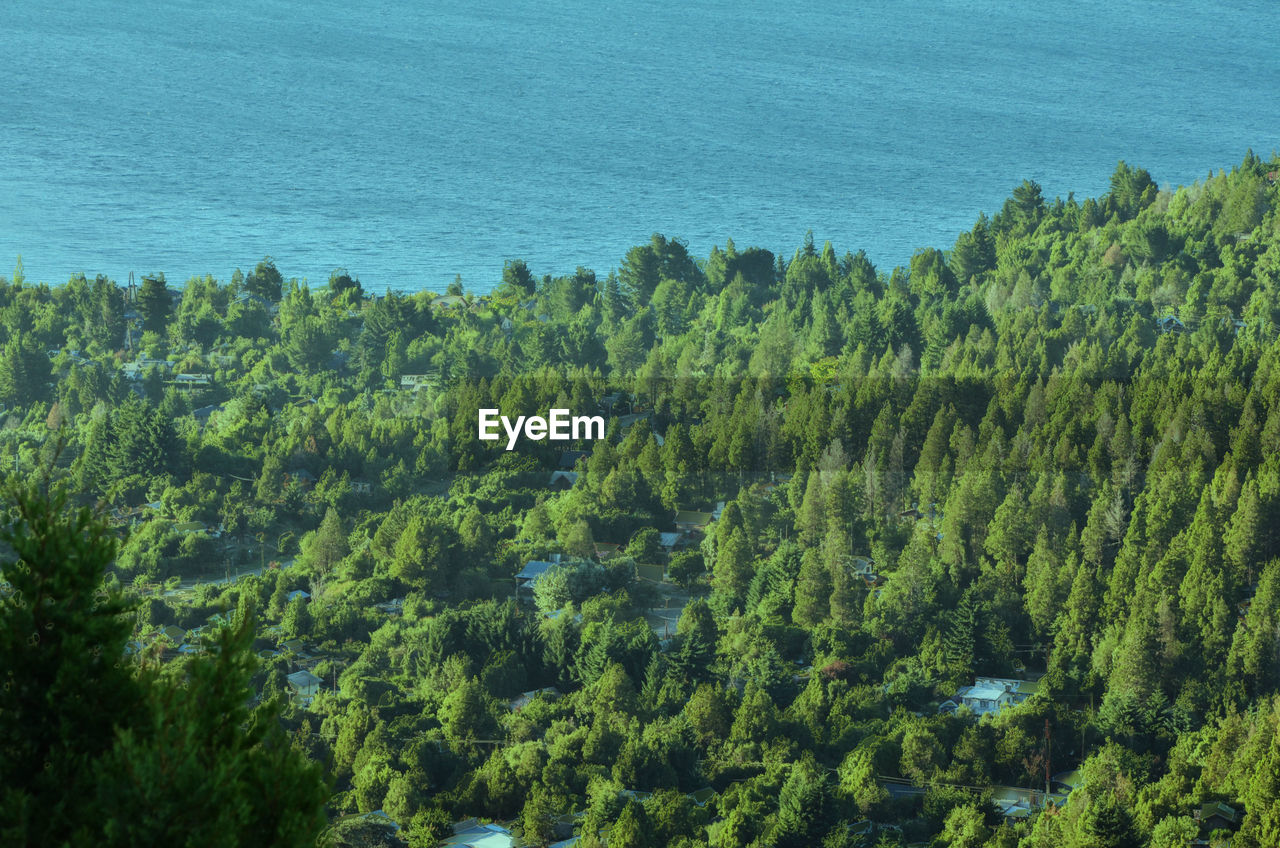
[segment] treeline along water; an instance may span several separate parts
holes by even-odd
[[[1164,185],[1202,179],[1205,163],[1237,163],[1247,146],[1264,155],[1277,146],[1280,14],[1270,2],[1057,2],[1013,4],[983,0],[812,2],[796,8],[755,0],[522,3],[488,0],[351,4],[328,0],[247,0],[50,4],[20,0],[6,7],[0,44],[0,269],[22,254],[28,279],[62,281],[71,273],[166,272],[172,280],[207,272],[223,278],[271,253],[285,274],[322,282],[334,266],[345,266],[372,288],[441,289],[459,272],[469,287],[484,291],[497,280],[504,258],[524,257],[536,273],[567,273],[580,264],[605,272],[654,231],[685,239],[696,256],[729,237],[790,255],[808,229],[844,250],[864,249],[882,267],[903,263],[919,245],[949,246],[980,210],[994,211],[1021,178],[1037,179],[1048,196],[1101,194],[1118,159],[1146,167]]]

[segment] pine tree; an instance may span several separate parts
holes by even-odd
[[[529,793],[521,815],[521,834],[526,845],[540,846],[549,845],[554,838],[553,817],[557,812],[547,791],[539,785]]]
[[[96,788],[86,763],[94,763],[109,752],[116,729],[139,725],[146,691],[128,667],[118,662],[131,629],[123,597],[100,590],[102,577],[115,556],[115,539],[86,509],[72,510],[64,493],[49,498],[27,491],[9,493],[16,511],[14,522],[0,531],[0,540],[14,551],[0,567],[13,595],[0,604],[0,664],[4,681],[0,693],[0,815],[0,836],[6,844],[56,844],[87,823],[81,817]]]
[[[497,731],[496,722],[491,712],[482,686],[475,678],[469,678],[443,700],[437,715],[450,742],[467,742],[477,739],[492,738]]]
[[[1262,524],[1262,506],[1257,483],[1252,477],[1244,483],[1234,512],[1227,526],[1225,538],[1225,556],[1236,578],[1247,582],[1256,577],[1257,564],[1260,557],[1264,532]]]
[[[84,442],[84,448],[76,471],[79,487],[86,491],[101,493],[113,479],[110,455],[114,442],[111,430],[111,420],[104,407],[100,406],[93,411]]]
[[[48,358],[36,348],[31,334],[25,333],[9,339],[0,352],[0,401],[10,405],[25,405],[47,398],[51,370]]]
[[[275,571],[275,587],[268,602],[267,615],[273,620],[277,620],[283,616],[290,603],[288,599],[289,590],[283,571]]]
[[[114,554],[113,534],[86,509],[73,509],[62,491],[47,496],[28,489],[9,492],[13,519],[0,536],[13,555],[0,568],[15,591],[0,607],[0,664],[5,682],[0,694],[0,842],[17,845],[83,844],[125,846],[187,843],[193,834],[216,834],[223,845],[312,846],[326,822],[324,807],[329,795],[322,767],[288,744],[281,729],[276,704],[248,708],[248,684],[256,663],[251,650],[256,625],[250,604],[237,610],[235,625],[220,632],[217,655],[195,659],[186,666],[181,687],[176,681],[120,662],[133,621],[122,598],[101,585]]]
[[[1280,686],[1280,588],[1280,560],[1272,560],[1263,570],[1258,587],[1244,619],[1236,628],[1233,642],[1227,661],[1227,675],[1243,684],[1251,695],[1274,693]]]
[[[959,602],[947,617],[948,621],[943,641],[944,655],[952,673],[962,678],[970,675],[977,659],[978,635],[981,627],[980,612],[975,596],[975,592],[971,589],[963,594]]]
[[[311,635],[313,621],[308,601],[300,595],[287,604],[282,622],[282,628],[285,634],[291,639],[305,638]]]
[[[1065,569],[1058,553],[1050,542],[1047,530],[1043,525],[1035,541],[1035,546],[1027,561],[1024,602],[1032,623],[1033,632],[1038,639],[1047,636],[1059,612],[1073,572]]]
[[[609,829],[608,845],[617,848],[652,848],[651,829],[643,807],[635,801],[629,801],[623,808],[617,819]]]
[[[275,701],[252,710],[247,706],[248,685],[256,664],[251,649],[255,628],[251,605],[243,605],[237,613],[235,626],[224,630],[218,640],[219,653],[188,665],[185,688],[151,685],[148,702],[155,719],[146,733],[120,735],[113,751],[98,764],[97,818],[88,829],[103,836],[102,845],[174,844],[187,840],[192,832],[224,834],[231,844],[311,846],[326,823],[324,807],[330,792],[321,766],[290,745],[280,725]]]
[[[281,301],[283,285],[283,277],[276,267],[271,257],[266,257],[258,263],[245,280],[245,286],[249,293],[274,303]]]
[[[804,491],[804,496],[797,513],[797,530],[800,535],[801,544],[807,546],[816,546],[824,535],[826,515],[825,504],[825,495],[821,473],[810,473]]]
[[[1113,795],[1108,794],[1099,799],[1095,800],[1089,812],[1090,816],[1089,827],[1100,848],[1139,848],[1143,843],[1136,832],[1133,824],[1131,811],[1124,809]]]
[[[752,556],[750,546],[743,531],[739,529],[733,531],[718,549],[712,576],[713,588],[730,609],[742,607],[751,578]]]
[[[172,311],[172,299],[163,274],[144,276],[143,283],[138,292],[137,299],[138,309],[142,316],[144,332],[154,332],[161,335],[165,333]]]
[[[391,575],[415,586],[420,586],[429,591],[438,578],[438,561],[434,555],[436,547],[434,529],[426,516],[416,515],[410,518],[395,546],[391,566]]]
[[[856,577],[846,561],[839,560],[831,564],[830,571],[831,594],[829,605],[830,620],[839,627],[852,627],[861,617],[863,595],[861,578]]]
[[[780,792],[778,817],[774,833],[775,844],[781,848],[804,848],[817,842],[832,824],[830,791],[825,771],[818,768],[810,759],[806,758],[794,764]]]
[[[262,470],[256,483],[255,490],[256,499],[263,503],[277,503],[283,495],[283,464],[279,457],[274,455],[268,455],[263,462]]]
[[[331,505],[326,511],[325,516],[307,548],[307,562],[320,575],[326,575],[350,552],[346,534],[336,510]]]
[[[951,269],[961,285],[968,284],[971,278],[995,268],[996,260],[995,245],[990,233],[988,220],[983,213],[970,232],[961,234],[954,247],[950,262]]]
[[[183,475],[188,470],[184,446],[176,431],[171,406],[164,405],[152,412],[147,423],[146,431],[147,453],[155,464],[152,468],[146,469],[143,473]]]
[[[135,395],[131,394],[115,411],[112,424],[112,441],[109,454],[112,480],[136,474],[154,474],[161,470],[155,442],[150,429],[151,414],[145,403]]]
[[[710,609],[703,599],[695,599],[685,607],[677,624],[678,647],[673,654],[673,664],[684,677],[695,682],[705,680],[715,659],[717,635],[716,626]]]
[[[818,548],[809,548],[804,552],[799,578],[796,584],[795,605],[792,616],[794,622],[804,627],[809,628],[826,619],[830,610],[829,604],[832,590],[831,577],[828,567],[823,561]]]

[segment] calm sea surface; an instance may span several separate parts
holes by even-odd
[[[569,272],[580,264],[605,273],[654,231],[684,239],[697,256],[730,239],[791,255],[809,229],[841,251],[864,249],[881,268],[905,262],[917,246],[949,247],[980,211],[994,212],[1022,178],[1038,179],[1048,196],[1101,194],[1119,158],[1149,169],[1162,185],[1189,183],[1240,161],[1249,146],[1263,156],[1280,147],[1280,5],[1269,2],[875,0],[859,3],[692,2],[338,2],[331,0],[10,2],[0,12],[0,268],[6,276],[21,253],[28,280],[63,281],[72,273],[165,272],[172,283],[206,272],[223,279],[270,253],[284,274],[323,283],[332,267],[346,267],[372,289],[442,289],[457,274],[476,291],[492,287],[506,258],[524,257],[536,274]]]

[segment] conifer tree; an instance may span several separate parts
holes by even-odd
[[[0,572],[14,590],[0,602],[0,664],[5,682],[0,695],[0,840],[15,845],[85,844],[123,846],[188,843],[194,834],[215,834],[221,845],[312,846],[325,823],[324,806],[330,792],[319,764],[310,762],[283,738],[274,702],[250,710],[247,690],[256,662],[251,651],[255,625],[250,603],[236,612],[234,625],[217,635],[218,653],[192,660],[184,669],[183,682],[121,661],[132,622],[122,597],[103,587],[103,576],[114,555],[114,541],[107,528],[86,509],[72,508],[65,493],[44,494],[30,488],[8,491],[10,510],[0,540],[8,548]]]
[[[832,588],[829,568],[823,561],[817,548],[809,548],[803,555],[799,578],[796,585],[795,606],[792,616],[796,624],[809,628],[826,619],[830,610],[829,606]]]
[[[142,327],[144,332],[154,332],[160,335],[164,334],[172,313],[172,302],[171,293],[167,288],[163,273],[145,276],[137,296],[137,305],[143,320]]]

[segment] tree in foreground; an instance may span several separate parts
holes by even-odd
[[[254,616],[248,606],[238,609],[233,626],[222,631],[211,653],[167,672],[136,667],[124,657],[131,628],[126,600],[104,587],[103,577],[116,552],[110,531],[87,509],[72,507],[63,492],[47,495],[30,488],[7,492],[8,512],[0,539],[5,548],[0,564],[0,676],[0,843],[19,845],[313,845],[325,825],[324,806],[330,792],[322,769],[291,746],[278,722],[278,704],[248,706]]]

